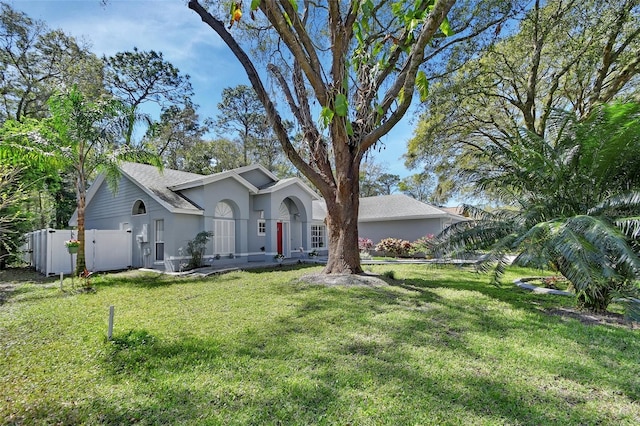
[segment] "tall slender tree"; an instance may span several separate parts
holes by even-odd
[[[252,88],[245,85],[240,85],[235,87],[228,87],[223,89],[221,102],[218,103],[218,114],[214,122],[217,130],[220,135],[227,135],[234,134],[238,137],[243,155],[243,165],[248,165],[250,162],[250,154],[257,146],[259,137],[264,128],[266,117],[266,113],[263,105]]]
[[[135,48],[130,52],[120,52],[111,57],[104,57],[105,71],[105,87],[127,107],[127,114],[123,116],[122,131],[124,144],[129,145],[136,144],[134,137],[137,123],[145,122],[151,126],[153,120],[149,113],[142,108],[143,104],[152,103],[163,109],[168,108],[173,105],[184,106],[192,105],[190,101],[193,92],[189,76],[180,74],[180,70],[164,59],[162,53],[153,51],[143,52]]]

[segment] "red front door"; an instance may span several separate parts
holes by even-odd
[[[283,223],[278,221],[277,226],[277,252],[280,254],[284,253],[283,252]]]

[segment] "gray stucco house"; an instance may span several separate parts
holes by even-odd
[[[122,163],[119,181],[115,190],[108,185],[104,175],[99,176],[88,191],[85,215],[85,229],[110,230],[126,230],[132,234],[132,266],[170,270],[177,270],[189,260],[186,251],[187,243],[204,230],[213,234],[205,250],[205,263],[233,264],[255,261],[271,261],[276,254],[280,253],[289,258],[303,257],[312,250],[326,255],[327,243],[325,220],[327,214],[325,202],[299,178],[279,179],[261,165],[252,165],[210,175],[202,175],[134,163]],[[437,234],[450,224],[466,218],[447,212],[404,195],[394,194],[360,199],[359,235],[370,239],[375,243],[387,237],[399,238],[414,241],[428,234]],[[77,218],[75,214],[69,223],[76,226]]]
[[[384,238],[398,238],[412,242],[429,234],[437,235],[448,226],[467,219],[462,216],[451,213],[402,194],[387,195],[361,198],[358,219],[359,237],[372,239],[374,245]],[[316,226],[322,223],[326,214],[326,205],[322,199],[313,200],[313,221]]]
[[[205,253],[206,262],[231,263],[271,260],[278,252],[288,257],[296,257],[313,250],[312,223],[312,202],[319,197],[298,178],[279,179],[261,165],[252,165],[207,176],[168,169],[160,170],[156,167],[134,163],[123,163],[117,188],[112,190],[103,176],[99,176],[88,191],[85,218],[85,229],[126,229],[133,234],[133,267],[142,267],[175,270],[188,259],[185,252],[186,244],[202,231],[213,232]],[[78,218],[74,215],[70,224],[75,225]]]

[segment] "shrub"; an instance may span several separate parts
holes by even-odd
[[[412,247],[409,253],[413,255],[417,253],[424,253],[425,257],[432,254],[432,250],[434,246],[434,238],[435,238],[433,234],[428,234],[411,243]]]
[[[368,251],[372,249],[373,247],[373,242],[371,239],[359,237],[358,240],[359,250],[362,251]]]
[[[188,242],[186,250],[187,254],[191,256],[188,266],[189,269],[197,268],[202,266],[206,243],[213,234],[212,232],[203,231],[198,233],[194,239]]]
[[[395,280],[395,271],[391,270],[387,270],[382,273],[382,277],[383,276],[387,278]]]
[[[411,243],[409,241],[393,238],[387,238],[382,240],[376,245],[375,250],[396,257],[407,256],[412,247]]]

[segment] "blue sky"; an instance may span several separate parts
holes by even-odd
[[[99,0],[4,0],[14,8],[25,13],[33,19],[44,21],[52,29],[61,29],[66,33],[88,42],[95,54],[110,56],[118,52],[130,51],[135,47],[142,51],[153,50],[162,52],[165,59],[180,69],[181,73],[190,75],[195,94],[194,102],[200,106],[199,111],[201,118],[217,116],[217,105],[223,88],[249,83],[243,69],[216,34],[200,20],[196,13],[187,8],[185,0],[110,0],[105,7]],[[386,149],[375,153],[375,161],[386,166],[389,172],[404,177],[415,172],[406,169],[400,156],[406,151],[406,143],[411,136],[413,127],[408,116],[382,141]]]

